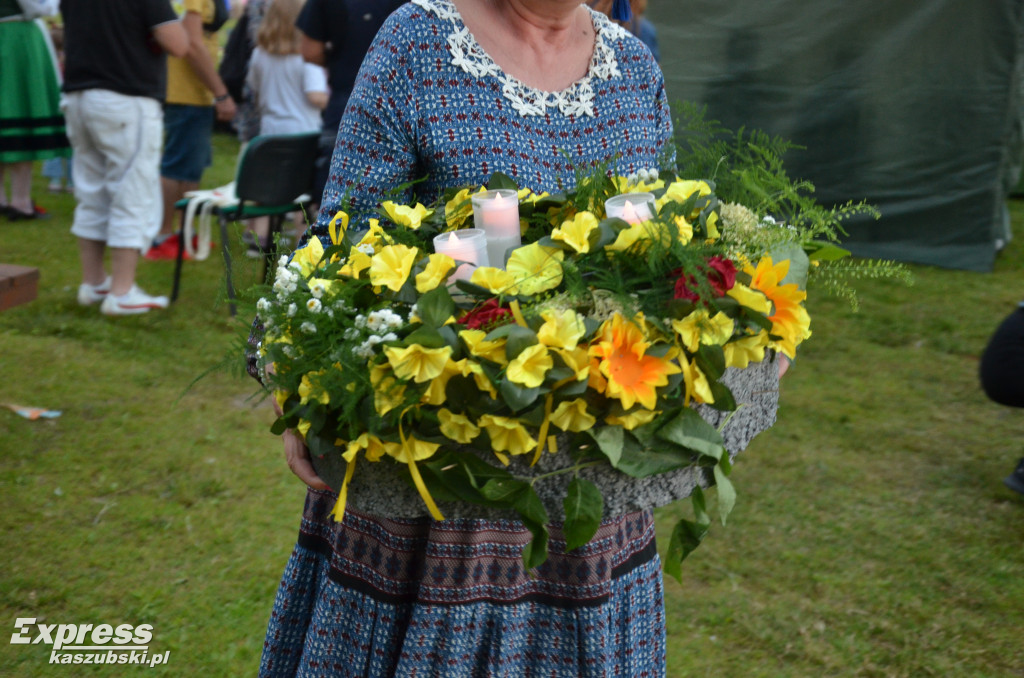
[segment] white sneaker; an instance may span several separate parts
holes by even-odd
[[[101,304],[100,311],[106,315],[128,315],[145,313],[153,309],[160,309],[167,308],[169,302],[167,296],[151,296],[142,291],[137,285],[133,285],[127,294],[119,296],[108,294]]]
[[[103,301],[109,293],[112,283],[112,279],[109,275],[100,285],[93,285],[86,283],[82,283],[79,287],[77,297],[78,303],[83,306],[88,306]]]

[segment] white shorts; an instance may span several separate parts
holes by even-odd
[[[92,89],[66,93],[64,107],[68,135],[73,151],[72,172],[77,203],[71,233],[81,238],[106,242],[109,247],[148,249],[162,222],[162,196],[159,174],[163,127],[161,103],[151,98],[126,95],[107,90]]]

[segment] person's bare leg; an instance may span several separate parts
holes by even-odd
[[[161,183],[163,199],[163,220],[157,237],[161,239],[172,234],[177,231],[175,220],[176,214],[175,203],[182,198],[187,191],[197,190],[199,186],[198,182],[192,182],[182,181],[161,177]]]
[[[82,273],[82,282],[90,285],[97,286],[103,283],[106,279],[106,273],[104,269],[103,261],[106,245],[105,241],[99,241],[78,237],[78,244]]]
[[[10,198],[9,206],[26,214],[32,213],[34,208],[31,199],[32,161],[13,163],[8,165],[11,178]]]
[[[123,248],[111,247],[110,250],[112,275],[111,294],[117,296],[127,294],[134,284],[138,259],[140,254],[139,250],[135,248]]]

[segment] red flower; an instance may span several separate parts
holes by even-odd
[[[501,307],[497,299],[492,298],[470,311],[463,317],[461,322],[470,329],[488,329],[505,324],[512,319],[512,313],[510,309]]]
[[[706,267],[701,267],[702,272],[706,275],[707,282],[716,297],[724,296],[735,284],[736,268],[732,261],[716,255],[708,259]],[[697,283],[694,275],[682,275],[682,270],[678,269],[673,273],[679,276],[674,286],[674,298],[698,301]]]

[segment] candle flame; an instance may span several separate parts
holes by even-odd
[[[500,192],[496,194],[494,200],[494,207],[502,207],[504,202],[504,201]]]
[[[634,223],[640,220],[633,204],[628,199],[624,203],[622,214],[622,218],[629,223]]]
[[[460,241],[455,232],[451,232],[448,239],[448,243],[454,244],[458,244]]]

